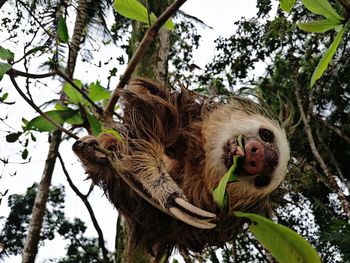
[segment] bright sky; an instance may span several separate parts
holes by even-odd
[[[204,0],[188,0],[181,9],[187,13],[200,19],[213,28],[209,29],[199,28],[199,32],[202,34],[203,38],[200,43],[200,47],[195,54],[195,63],[202,67],[212,58],[214,50],[214,45],[213,41],[219,36],[229,36],[233,31],[233,23],[243,16],[248,17],[255,15],[256,11],[256,0],[247,0],[243,1],[233,0],[218,0],[214,1]],[[19,165],[3,173],[3,177],[0,180],[0,193],[9,188],[9,195],[15,193],[24,193],[28,187],[32,185],[33,181],[39,182],[48,148],[46,136],[42,136],[30,152],[33,157],[32,161],[28,164],[24,165]],[[113,250],[114,244],[116,220],[117,215],[116,211],[99,190],[96,188],[92,194],[90,200],[107,242],[107,247]],[[72,219],[77,216],[88,224],[87,234],[91,236],[96,236],[95,231],[90,222],[89,216],[84,206],[81,201],[70,189],[60,168],[57,164],[53,179],[53,185],[61,184],[66,185],[66,215]],[[85,178],[84,171],[76,161],[77,159],[71,151],[71,141],[65,142],[59,147],[65,155],[64,156],[68,171],[70,171],[73,179],[83,193],[86,193],[90,185],[89,181],[84,181]],[[65,254],[65,243],[58,238],[53,241],[46,242],[44,247],[40,248],[36,262],[44,262],[46,258],[51,258],[60,257]],[[15,96],[14,92],[10,92],[12,100],[18,101],[17,106],[12,106],[7,109],[2,108],[2,112],[10,111],[10,117],[16,119],[13,123],[14,126],[19,127],[21,118],[24,116],[29,119],[34,116],[34,111],[27,106],[23,106],[22,99]],[[0,143],[7,147],[0,149],[0,157],[8,155],[13,156],[19,154],[17,146],[4,143]],[[78,74],[85,75],[79,78],[84,80],[85,76],[90,75],[91,81],[103,78],[103,72],[99,69],[94,68],[92,75],[88,68]],[[7,198],[5,197],[0,208],[0,216],[8,216],[9,210],[6,206],[7,202]],[[0,138],[5,141],[5,134],[3,131],[9,128],[0,125]],[[20,262],[20,257],[12,257],[5,260],[9,263]],[[5,86],[5,82],[7,88],[12,86],[4,81],[0,83],[0,88]],[[3,40],[6,36],[0,35],[0,45],[4,45]],[[7,172],[13,172],[17,171],[17,176],[9,176]],[[38,97],[42,96],[42,90],[37,93]],[[1,113],[0,117],[5,117]]]

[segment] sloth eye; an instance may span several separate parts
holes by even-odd
[[[264,128],[260,128],[259,131],[259,135],[264,142],[272,142],[274,140],[274,136],[273,132],[269,130]]]

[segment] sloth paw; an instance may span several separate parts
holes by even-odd
[[[72,147],[73,150],[83,163],[103,163],[108,162],[104,154],[96,150],[95,146],[99,146],[106,149],[112,149],[116,145],[118,141],[113,135],[107,134],[102,134],[97,137],[90,135],[84,136],[75,142]]]

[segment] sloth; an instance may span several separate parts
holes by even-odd
[[[139,248],[145,249],[152,255],[158,258],[171,253],[174,248],[189,252],[199,252],[207,246],[221,246],[234,239],[242,225],[241,219],[234,217],[233,211],[244,211],[270,216],[270,195],[278,187],[285,177],[289,155],[289,147],[285,132],[277,120],[265,108],[249,99],[236,97],[228,98],[225,103],[192,92],[185,88],[171,92],[160,84],[144,78],[133,78],[129,80],[127,88],[119,91],[123,107],[123,121],[115,124],[122,137],[122,142],[110,134],[102,134],[97,137],[89,135],[83,137],[73,144],[73,149],[93,182],[103,188],[107,196],[124,218],[127,226],[129,251]],[[227,188],[228,204],[227,209],[222,209],[213,201],[213,191],[232,164],[234,155],[239,155],[240,162],[235,172],[238,180],[229,184]],[[115,157],[112,165],[110,161],[96,146],[112,151]],[[123,180],[121,174],[136,186],[132,187]],[[151,203],[141,196],[140,192],[147,196]],[[243,138],[243,144],[238,143],[238,137]]]

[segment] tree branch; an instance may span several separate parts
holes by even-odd
[[[154,39],[162,25],[177,11],[186,0],[177,0],[172,4],[164,11],[153,25],[149,28],[131,59],[130,60],[126,69],[112,95],[104,111],[104,115],[106,119],[107,123],[110,122],[113,114],[114,108],[119,98],[118,90],[124,87],[129,79],[132,73],[143,56],[145,54],[146,50]]]
[[[98,239],[99,247],[101,248],[103,256],[107,263],[109,260],[108,255],[108,251],[105,246],[105,243],[103,233],[100,227],[93,210],[90,204],[86,195],[82,194],[79,190],[74,184],[65,166],[62,156],[58,152],[58,158],[60,162],[63,171],[69,184],[72,189],[76,194],[83,202],[87,209],[93,224],[98,235]]]
[[[55,76],[56,74],[56,72],[55,71],[42,74],[34,74],[17,70],[13,68],[12,68],[7,74],[11,76],[15,77],[19,76],[28,78],[37,79],[45,78]]]
[[[13,75],[10,73],[9,75],[12,83],[17,91],[24,100],[36,111],[43,117],[53,125],[59,130],[65,133],[69,136],[77,140],[79,137],[71,132],[60,125],[58,124],[47,115],[32,101],[27,97],[19,87]]]
[[[349,203],[346,198],[344,194],[340,188],[331,172],[329,170],[326,164],[318,151],[313,137],[311,128],[309,123],[310,119],[306,117],[311,115],[310,111],[306,114],[305,113],[301,101],[299,88],[295,84],[295,93],[299,110],[301,115],[302,120],[304,124],[304,129],[312,152],[316,160],[320,166],[327,178],[328,178],[329,182],[333,189],[338,195],[339,200],[341,203],[345,213],[348,218],[350,218],[350,210]],[[312,97],[311,99],[312,92],[309,95],[309,103],[312,103]],[[311,105],[309,105],[309,109],[312,109]]]
[[[331,124],[324,120],[320,117],[316,115],[313,116],[321,123],[321,124],[335,133],[340,137],[346,141],[350,144],[350,137],[346,135],[337,127]]]

